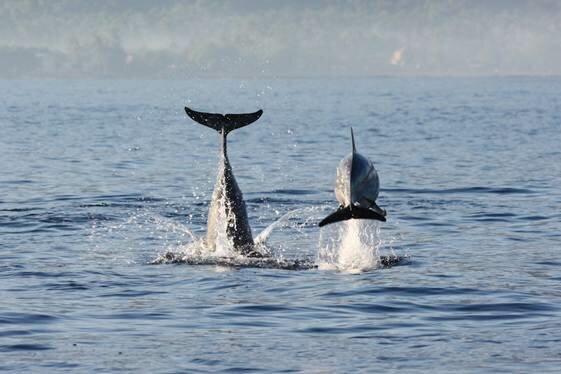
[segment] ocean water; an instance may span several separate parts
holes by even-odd
[[[0,370],[17,372],[313,372],[558,372],[561,362],[561,81],[558,77],[486,78],[406,78],[138,81],[0,81]],[[220,143],[218,134],[187,119],[182,106],[207,111],[238,113],[264,109],[261,120],[229,135],[229,158],[246,201],[254,236],[262,232],[275,260],[309,264],[295,271],[273,266],[253,267],[239,259],[229,264],[192,265],[184,261],[159,261],[162,255],[183,253],[205,234],[207,211],[217,171]],[[320,230],[316,223],[337,207],[333,191],[337,163],[351,150],[349,127],[354,127],[358,151],[374,161],[382,184],[378,204],[388,211],[388,222],[343,222]],[[380,267],[379,255],[404,257],[397,266]]]

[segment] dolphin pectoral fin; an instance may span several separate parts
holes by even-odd
[[[350,206],[345,208],[341,207],[336,211],[325,218],[320,222],[319,222],[318,226],[321,227],[325,226],[325,225],[341,221],[347,220],[352,218],[352,217]]]
[[[351,212],[353,220],[354,219],[365,219],[378,220],[384,222],[386,221],[385,215],[385,211],[383,210],[382,210],[384,214],[382,214],[376,211],[367,208],[363,208],[358,206],[354,206]],[[378,207],[378,209],[382,209],[380,208]]]

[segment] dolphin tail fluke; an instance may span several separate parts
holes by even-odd
[[[374,201],[370,207],[371,210],[373,210],[380,215],[385,217],[387,214],[386,210],[382,208],[380,208]]]
[[[341,207],[336,211],[325,218],[318,224],[319,228],[329,224],[337,222],[351,219],[352,217],[350,206],[346,207]]]
[[[385,215],[367,208],[363,208],[358,206],[349,206],[345,207],[341,207],[336,211],[325,218],[317,225],[320,227],[325,226],[325,225],[337,222],[352,219],[366,219],[377,220],[385,222],[386,220]]]
[[[384,222],[386,221],[385,215],[385,211],[379,212],[367,208],[363,208],[358,206],[354,206],[352,209],[352,218],[357,219],[365,219],[378,220]],[[382,208],[377,208],[380,209]]]
[[[260,110],[253,113],[233,114],[225,114],[197,112],[187,107],[185,107],[186,114],[193,120],[203,125],[211,128],[225,135],[234,130],[248,125],[258,120],[264,111]]]

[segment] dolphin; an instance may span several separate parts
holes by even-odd
[[[198,123],[211,128],[219,132],[222,138],[222,154],[216,183],[212,197],[208,217],[207,227],[206,246],[215,251],[220,230],[224,230],[224,224],[227,239],[240,254],[250,257],[262,257],[263,255],[254,249],[254,243],[243,196],[234,176],[227,154],[227,135],[232,131],[248,125],[258,120],[264,111],[260,110],[253,113],[235,114],[222,114],[197,112],[185,106],[186,114],[193,120]]]
[[[338,210],[323,219],[319,224],[320,227],[328,224],[351,219],[370,219],[382,221],[386,221],[386,211],[378,206],[375,201],[379,193],[379,178],[376,170],[371,161],[356,151],[354,135],[351,127],[352,152],[341,160],[337,169],[337,174],[335,188],[335,194],[340,206]]]

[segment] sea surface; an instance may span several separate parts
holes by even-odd
[[[0,372],[164,372],[560,372],[561,360],[561,77],[380,78],[346,79],[210,79],[175,81],[0,81]],[[217,133],[186,118],[184,105],[203,111],[230,113],[265,110],[259,122],[229,134],[229,158],[245,199],[255,238],[267,229],[266,242],[276,260],[311,265],[295,271],[273,266],[251,267],[241,260],[229,265],[192,265],[185,261],[158,261],[170,253],[182,253],[205,235],[207,214],[218,167],[221,140]],[[355,131],[357,150],[375,163],[382,184],[378,204],[388,211],[388,222],[335,223],[320,230],[316,223],[338,207],[333,191],[336,165],[351,150],[350,127]],[[371,261],[381,255],[403,257],[396,266],[384,267]],[[360,249],[348,252],[355,235],[363,236]],[[320,256],[330,245],[331,259]]]

